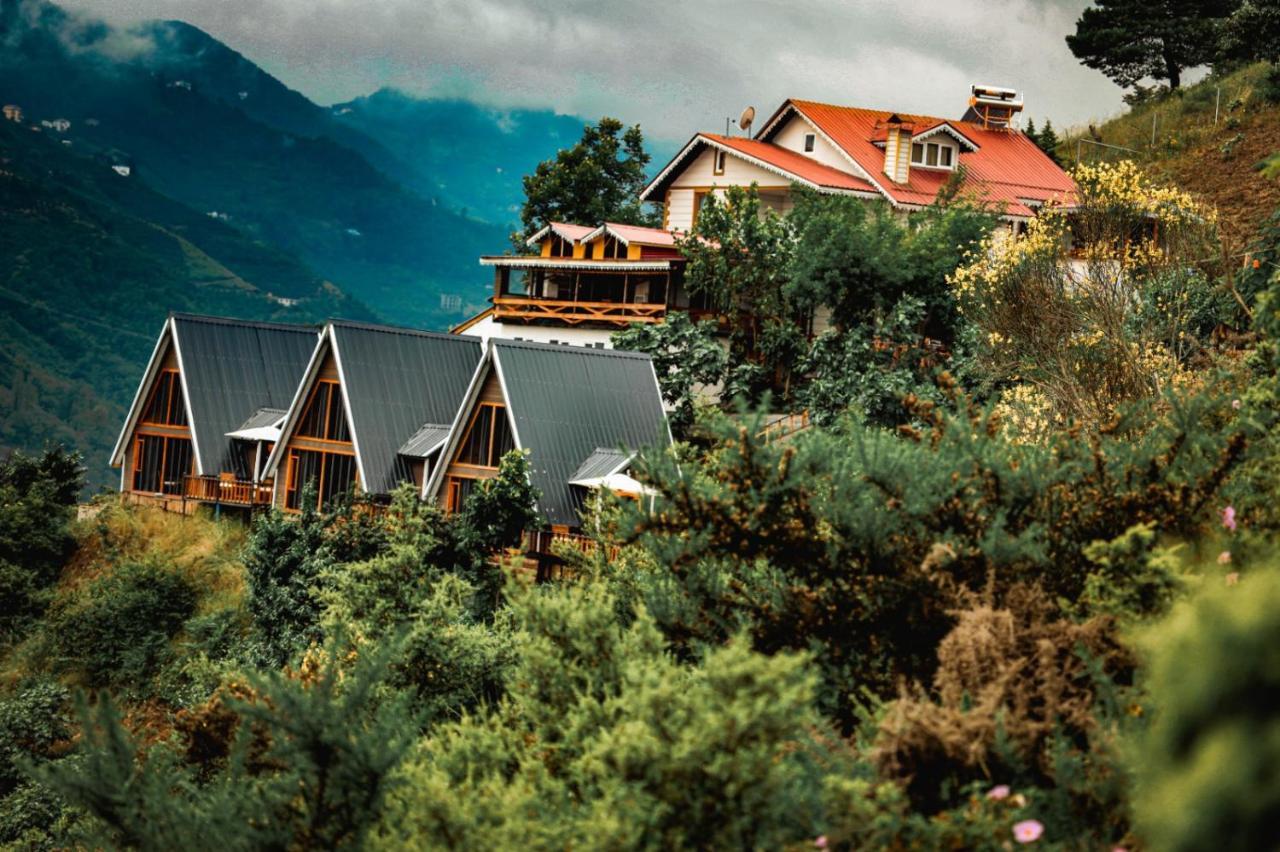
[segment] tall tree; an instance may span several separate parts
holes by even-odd
[[[1273,62],[1280,61],[1280,0],[1244,0],[1226,23],[1224,29],[1221,47],[1224,58],[1244,61],[1265,60]]]
[[[559,151],[556,156],[541,163],[523,181],[526,199],[521,212],[523,233],[513,235],[513,241],[520,249],[525,239],[551,220],[595,225],[605,221],[639,225],[657,225],[659,220],[639,200],[639,194],[647,182],[645,169],[651,159],[644,149],[642,133],[638,124],[627,128],[618,119],[603,117],[597,124],[585,126],[581,140],[571,148]]]
[[[1224,22],[1240,4],[1240,0],[1096,0],[1096,6],[1085,9],[1077,23],[1075,33],[1065,38],[1073,54],[1086,66],[1100,70],[1119,85],[1127,88],[1148,77],[1167,81],[1171,89],[1179,88],[1184,70],[1217,61],[1219,35]]]
[[[1027,133],[1037,145],[1056,163],[1061,165],[1057,152],[1060,140],[1052,126],[1051,120],[1046,119],[1045,123],[1038,135],[1032,135],[1030,128]]]

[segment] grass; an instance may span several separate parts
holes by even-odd
[[[1267,218],[1280,206],[1280,183],[1259,173],[1258,164],[1280,149],[1280,105],[1266,98],[1269,65],[1257,63],[1223,75],[1213,75],[1197,84],[1140,105],[1109,121],[1067,133],[1058,153],[1069,167],[1078,157],[1086,162],[1127,158],[1135,160],[1155,178],[1178,185],[1218,210],[1224,247],[1229,254],[1242,253]],[[1116,148],[1095,145],[1094,140]]]

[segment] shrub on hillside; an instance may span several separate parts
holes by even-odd
[[[171,656],[170,642],[195,610],[198,595],[186,579],[178,573],[147,563],[126,563],[95,580],[70,599],[58,603],[48,618],[47,634],[59,668],[77,673],[89,687],[113,687],[146,695],[151,678]]]
[[[1232,586],[1220,585],[1177,607],[1169,619],[1145,637],[1152,656],[1148,686],[1155,713],[1148,735],[1141,739],[1133,761],[1137,780],[1135,812],[1139,834],[1155,850],[1248,850],[1274,847],[1280,810],[1280,785],[1276,774],[1280,761],[1280,718],[1276,712],[1276,696],[1280,694],[1280,573],[1269,569]]]
[[[59,571],[73,550],[75,543],[70,531],[80,490],[83,486],[84,469],[78,456],[59,447],[47,450],[38,458],[15,452],[0,462],[0,647],[17,639],[26,624],[41,612],[45,603],[45,592],[55,582]]]

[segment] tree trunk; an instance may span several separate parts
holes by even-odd
[[[1181,69],[1178,63],[1174,58],[1170,49],[1166,46],[1163,50],[1163,58],[1166,69],[1166,78],[1168,79],[1170,90],[1177,90],[1180,86],[1180,73]]]

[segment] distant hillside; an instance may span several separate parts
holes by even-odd
[[[112,482],[106,458],[164,317],[172,310],[305,322],[332,316],[373,317],[370,311],[321,279],[294,256],[254,241],[227,225],[158,194],[136,176],[121,177],[104,161],[78,156],[60,140],[7,121],[0,121],[0,412],[0,452],[13,448],[38,449],[47,440],[61,441],[84,451],[93,486]]]
[[[475,258],[504,246],[507,230],[459,215],[439,200],[422,198],[372,162],[395,171],[395,158],[371,138],[330,119],[328,113],[287,88],[214,39],[187,25],[158,22],[123,35],[102,25],[87,25],[38,0],[0,0],[0,78],[4,102],[21,105],[30,120],[67,119],[71,126],[59,135],[81,150],[127,165],[157,190],[202,212],[218,212],[240,229],[291,252],[391,321],[442,329],[483,299],[487,286]]]
[[[1154,175],[1169,180],[1217,208],[1229,251],[1243,250],[1265,220],[1280,207],[1280,182],[1264,178],[1257,170],[1258,163],[1280,149],[1280,88],[1268,99],[1267,65],[1259,64],[1219,77],[1211,78],[1158,101],[1136,107],[1124,115],[1087,130],[1074,132],[1058,150],[1066,163],[1074,162],[1078,150],[1083,161],[1131,156]],[[1134,150],[1129,152],[1104,148],[1083,140],[1096,140]]]
[[[371,95],[331,107],[335,119],[377,140],[427,182],[415,188],[438,196],[471,215],[508,227],[517,223],[523,198],[522,177],[558,150],[575,144],[581,136],[585,120],[548,111],[520,110],[502,111],[486,109],[468,101],[418,99],[394,90],[383,89]]]

